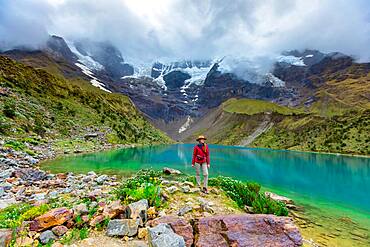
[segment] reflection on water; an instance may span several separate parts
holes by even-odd
[[[370,158],[285,151],[279,151],[264,149],[254,149],[224,146],[210,145],[211,159],[210,176],[220,175],[229,176],[243,180],[254,180],[268,187],[290,192],[297,195],[302,195],[313,200],[323,200],[331,203],[335,203],[370,214],[370,195]],[[56,172],[68,171],[79,172],[86,172],[92,170],[103,173],[124,174],[129,174],[141,168],[146,168],[150,167],[160,169],[164,166],[170,166],[181,170],[187,173],[193,173],[191,166],[191,158],[193,145],[187,144],[167,145],[133,148],[67,157],[44,163],[44,168]]]

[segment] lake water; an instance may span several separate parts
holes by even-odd
[[[211,156],[211,162],[210,177],[219,175],[228,176],[238,179],[258,182],[268,189],[290,197],[301,205],[312,207],[326,215],[330,213],[335,220],[345,216],[360,222],[360,228],[369,229],[370,221],[370,158],[349,156],[272,150],[213,145],[209,145]],[[63,172],[70,171],[78,173],[85,173],[92,170],[100,173],[124,175],[129,175],[142,168],[148,168],[161,169],[166,166],[180,170],[188,174],[194,174],[194,170],[191,166],[193,144],[179,144],[177,145],[165,145],[131,148],[65,157],[44,163],[43,168],[52,172]]]

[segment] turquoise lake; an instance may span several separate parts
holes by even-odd
[[[255,181],[261,184],[263,190],[268,190],[292,198],[296,204],[304,209],[299,217],[294,219],[295,223],[299,225],[302,236],[306,239],[311,239],[320,246],[370,246],[370,158],[349,156],[263,149],[259,149],[216,145],[210,145],[211,163],[210,176],[223,175],[246,181]],[[180,144],[176,145],[164,145],[130,148],[87,154],[66,156],[61,158],[44,162],[41,167],[54,173],[61,172],[87,173],[92,170],[98,173],[113,174],[124,176],[130,175],[142,168],[151,168],[160,170],[166,166],[178,169],[187,174],[194,174],[195,170],[191,166],[193,144]]]
[[[243,180],[252,180],[260,183],[265,187],[274,189],[292,197],[322,202],[356,211],[370,215],[370,159],[365,157],[355,157],[340,155],[323,154],[263,149],[257,149],[227,146],[210,145],[211,163],[210,176],[224,175]],[[128,175],[142,168],[149,168],[160,169],[166,166],[178,169],[188,174],[194,173],[191,163],[193,144],[177,144],[130,148],[88,154],[69,156],[44,163],[42,168],[55,172],[63,172],[70,171],[78,173],[83,173],[93,170],[100,173]]]

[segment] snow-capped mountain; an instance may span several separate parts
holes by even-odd
[[[336,72],[354,64],[353,58],[339,53],[333,53],[325,54],[315,50],[296,51],[296,50],[284,52],[279,56],[267,59],[266,66],[262,63],[241,57],[232,57],[214,58],[206,60],[184,60],[169,62],[163,62],[157,61],[150,64],[128,64],[119,50],[109,43],[95,42],[87,40],[71,41],[65,41],[62,37],[51,36],[44,48],[38,51],[20,50],[7,51],[1,54],[41,67],[47,67],[52,60],[63,75],[69,78],[77,77],[86,79],[93,85],[105,91],[128,95],[135,104],[155,125],[168,133],[175,138],[181,135],[196,122],[197,118],[204,116],[210,109],[217,107],[229,98],[246,98],[261,99],[285,105],[295,106],[300,105],[309,106],[315,102],[314,91],[322,85],[328,74],[335,78]]]

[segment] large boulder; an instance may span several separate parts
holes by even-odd
[[[146,199],[142,199],[142,200],[129,204],[126,208],[126,217],[130,219],[139,219],[141,225],[145,224],[147,220],[147,211],[149,207],[148,200]]]
[[[200,247],[209,247],[246,246],[262,246],[266,247],[270,246],[279,247],[287,247],[302,246],[302,238],[298,229],[294,224],[292,219],[288,217],[279,217],[272,215],[254,214],[256,215],[246,214],[241,214],[239,215],[215,216],[198,219],[200,220],[195,223],[195,231],[198,232],[198,236],[195,242],[195,246]]]
[[[156,226],[148,229],[148,242],[150,247],[185,247],[185,242],[183,237],[175,233],[172,229],[168,224],[161,223]]]
[[[164,216],[157,218],[147,223],[152,227],[159,225],[157,224],[165,223],[169,224],[175,233],[183,237],[185,241],[187,247],[188,247],[192,246],[194,238],[193,229],[190,223],[184,219],[179,217],[173,216]]]
[[[60,208],[57,208],[50,211],[45,214],[38,217],[33,220],[30,224],[30,230],[33,231],[42,231],[56,225],[61,225],[73,217],[73,210],[70,210],[64,207]]]
[[[114,219],[116,220],[112,220],[108,223],[107,230],[107,235],[111,237],[114,236],[133,236],[137,234],[138,230],[139,223],[138,220],[132,219]]]

